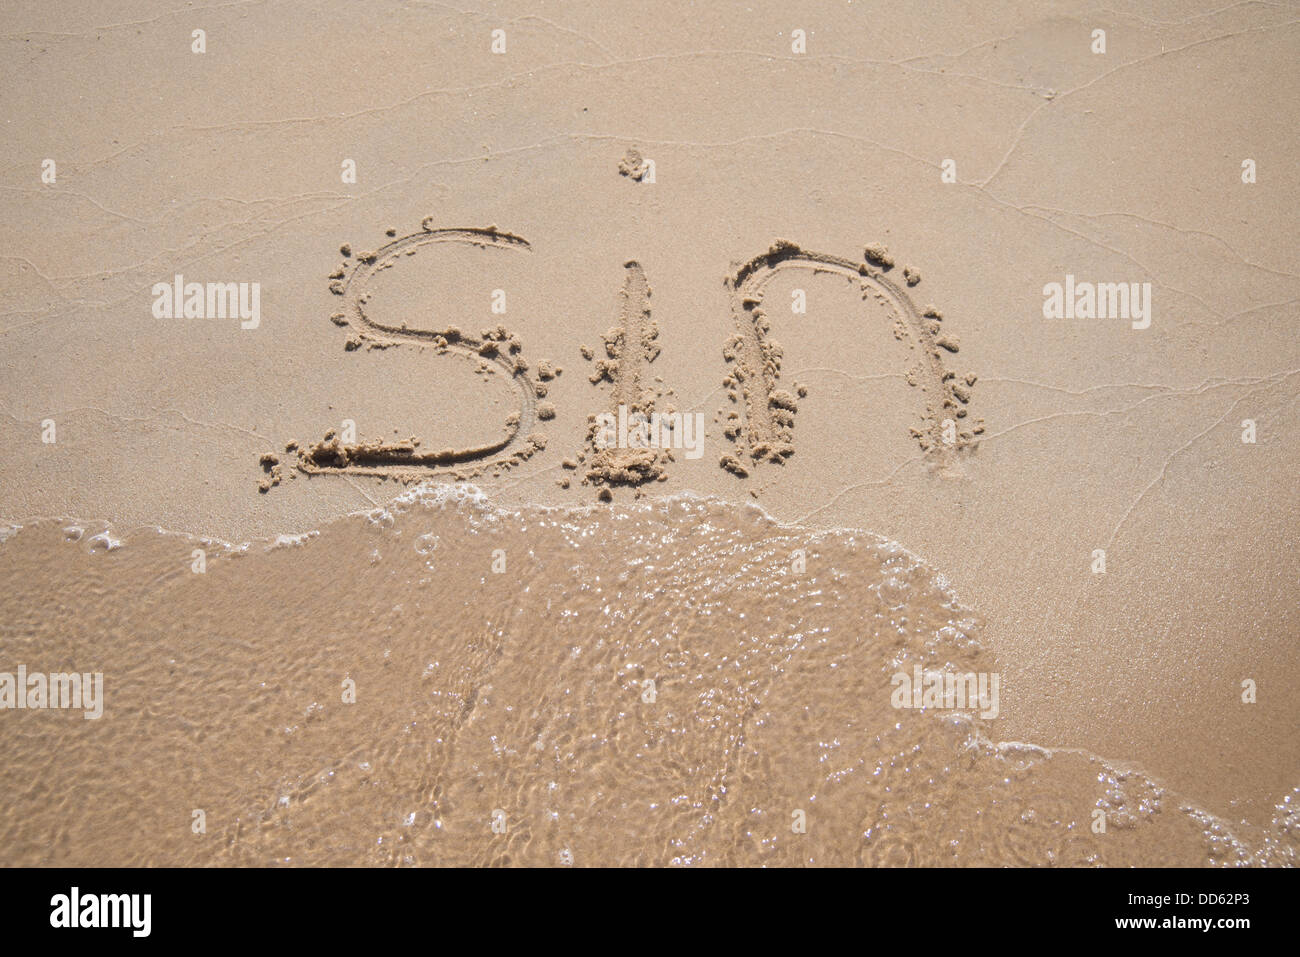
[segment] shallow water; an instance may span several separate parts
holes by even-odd
[[[346,518],[308,535],[233,547],[159,532],[45,521],[12,532],[0,547],[0,670],[103,672],[103,717],[87,721],[80,710],[0,710],[0,746],[8,764],[0,788],[0,863],[86,865],[326,864],[1078,865],[1293,864],[1300,841],[1300,792],[1280,796],[1273,824],[1249,846],[1218,820],[1113,759],[1001,741],[990,699],[965,708],[898,708],[896,673],[1001,675],[1000,663],[979,646],[979,620],[919,558],[866,532],[780,526],[760,510],[687,497],[596,508],[502,511],[469,486],[412,490],[384,509]]]

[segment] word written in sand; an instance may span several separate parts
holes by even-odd
[[[772,325],[763,307],[765,289],[775,275],[790,269],[841,275],[894,316],[893,336],[907,345],[910,355],[906,381],[920,390],[919,421],[909,430],[924,451],[941,455],[976,446],[985,425],[967,417],[975,373],[957,374],[946,363],[960,348],[957,338],[944,330],[943,316],[933,305],[918,309],[909,292],[922,281],[919,270],[903,267],[901,282],[890,276],[895,260],[881,244],[868,244],[859,260],[814,252],[780,239],[726,277],[736,329],[723,345],[728,399],[737,407],[727,413],[723,431],[735,449],[719,458],[720,467],[743,479],[756,462],[783,463],[794,451],[794,421],[805,386],[781,382],[782,346],[771,336]],[[546,448],[547,438],[536,426],[557,416],[557,408],[545,397],[560,368],[541,361],[534,371],[523,357],[520,339],[500,325],[475,337],[456,327],[413,329],[367,314],[367,304],[382,273],[444,244],[466,245],[489,252],[532,253],[525,239],[492,226],[484,228],[438,228],[426,217],[418,232],[392,240],[374,251],[354,253],[349,243],[339,249],[346,260],[329,275],[331,292],[343,299],[343,308],[329,317],[336,325],[353,329],[345,347],[350,351],[409,345],[475,362],[481,374],[501,374],[514,387],[517,403],[496,439],[468,447],[428,448],[413,436],[408,441],[356,441],[355,435],[330,431],[316,443],[288,442],[284,451],[297,454],[297,468],[304,473],[353,473],[414,482],[438,472],[461,480],[489,469],[495,477]],[[582,484],[601,487],[600,497],[608,501],[611,485],[636,486],[665,479],[676,448],[693,460],[703,455],[703,414],[681,414],[668,403],[672,394],[650,370],[660,351],[646,273],[637,260],[626,260],[617,323],[604,336],[603,357],[585,345],[579,351],[591,365],[591,384],[610,384],[609,410],[589,416],[584,449],[561,463],[567,471],[583,470]],[[283,474],[277,454],[262,455],[262,492],[279,483]],[[561,475],[557,483],[568,489],[570,478]],[[1120,305],[1133,306],[1127,294]]]

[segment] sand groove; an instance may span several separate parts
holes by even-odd
[[[781,387],[782,346],[772,337],[770,323],[761,307],[765,287],[780,270],[794,268],[844,275],[858,283],[864,299],[870,295],[889,308],[896,318],[894,336],[906,340],[919,355],[916,365],[908,371],[908,382],[921,388],[927,399],[920,425],[910,430],[925,451],[961,448],[975,444],[984,426],[963,427],[957,423],[966,418],[974,376],[969,374],[961,383],[945,365],[943,354],[959,351],[956,341],[941,334],[942,315],[931,306],[920,312],[904,288],[885,275],[894,265],[882,247],[867,246],[862,261],[808,251],[791,242],[779,239],[765,252],[744,263],[727,279],[737,330],[723,349],[730,368],[725,383],[733,400],[745,410],[743,424],[734,413],[727,434],[737,445],[738,455],[723,455],[721,466],[742,476],[748,474],[742,456],[754,461],[782,461],[794,452],[793,434],[797,400],[805,391],[796,385],[793,392]],[[920,281],[919,274],[909,268],[905,272],[909,287]]]
[[[647,418],[654,416],[658,395],[647,383],[649,367],[659,354],[658,329],[651,315],[650,298],[651,292],[643,267],[635,259],[624,263],[625,279],[620,294],[619,325],[611,328],[604,336],[605,358],[596,359],[591,377],[593,385],[604,380],[612,382],[610,413],[621,423],[638,414]],[[579,456],[579,463],[587,463],[584,484],[602,485],[636,485],[665,478],[665,466],[672,456],[662,448],[603,447],[597,438],[600,428],[592,416],[587,439],[587,451]]]
[[[439,330],[412,329],[380,322],[365,313],[374,278],[421,248],[444,243],[466,244],[486,249],[532,251],[528,241],[494,227],[433,229],[426,218],[420,232],[398,238],[372,252],[359,252],[351,266],[342,265],[331,278],[331,291],[344,298],[344,310],[330,317],[336,325],[353,327],[356,331],[346,346],[350,350],[411,344],[485,364],[506,376],[518,397],[518,408],[505,421],[500,439],[462,448],[422,449],[418,440],[402,442],[377,441],[345,443],[331,431],[322,440],[298,449],[297,467],[307,473],[344,472],[412,480],[451,470],[456,477],[469,477],[488,469],[509,468],[545,447],[546,437],[534,431],[539,418],[537,400],[546,396],[547,388],[540,378],[531,374],[518,339],[502,326],[486,329],[476,337],[452,326]],[[344,256],[351,255],[350,246],[343,247]]]

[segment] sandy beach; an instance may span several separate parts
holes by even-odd
[[[1293,3],[1007,4],[994,11],[862,3],[452,5],[288,0],[187,6],[154,2],[28,4],[11,11],[4,31],[0,386],[0,739],[13,771],[0,786],[0,864],[1292,865],[1300,845],[1300,516],[1298,200],[1300,18]],[[27,701],[23,674],[102,675],[102,715]],[[997,676],[996,699],[914,706],[895,676]]]

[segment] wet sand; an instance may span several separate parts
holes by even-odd
[[[103,715],[26,710],[5,715],[6,756],[29,773],[9,785],[3,835],[9,864],[654,865],[976,865],[1293,864],[1297,849],[1297,805],[1289,801],[1262,832],[1245,835],[1135,770],[1090,754],[998,739],[1002,664],[980,647],[981,623],[933,572],[902,548],[869,535],[779,526],[758,508],[690,498],[569,510],[498,511],[471,487],[419,488],[385,508],[334,523],[317,536],[224,550],[174,536],[139,534],[117,547],[90,528],[46,524],[22,530],[0,550],[0,567],[16,586],[3,600],[7,656],[104,674]],[[929,676],[989,676],[948,699]],[[15,565],[46,573],[25,584]]]

